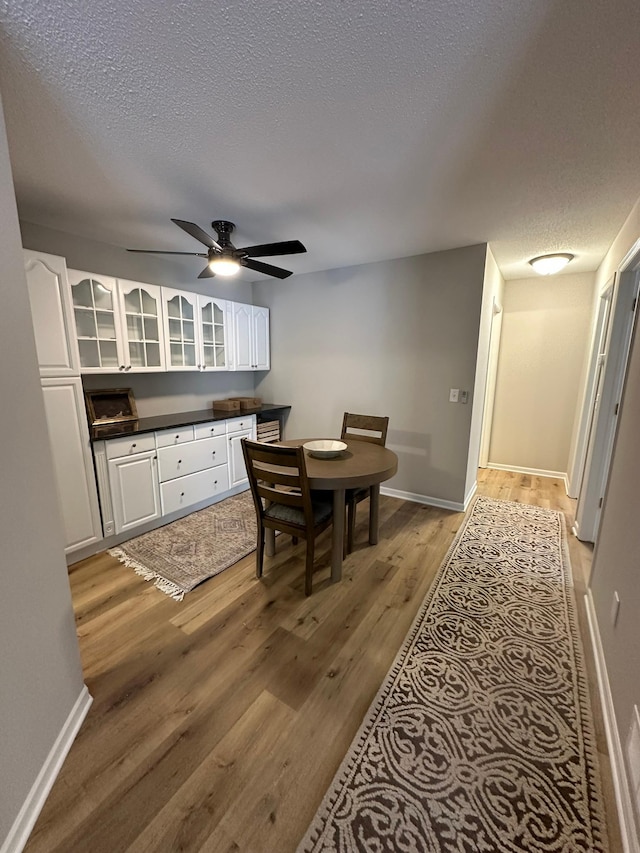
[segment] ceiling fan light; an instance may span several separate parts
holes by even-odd
[[[223,258],[214,258],[209,263],[209,267],[216,275],[225,276],[232,276],[237,274],[240,268],[240,264],[236,261],[232,259],[221,257]]]
[[[569,253],[555,253],[536,257],[530,260],[529,263],[538,274],[543,275],[551,275],[556,273],[563,269],[575,256]]]

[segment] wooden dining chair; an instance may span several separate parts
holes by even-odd
[[[285,447],[252,441],[246,438],[241,440],[246,467],[257,516],[256,574],[259,579],[263,573],[263,568],[266,527],[306,540],[305,595],[311,595],[316,537],[332,523],[333,515],[332,495],[329,491],[326,496],[316,492],[312,495],[308,482],[303,446]]]
[[[342,439],[365,441],[385,446],[389,421],[388,417],[364,415],[345,412],[344,414],[341,435]],[[345,548],[345,553],[349,554],[353,549],[354,534],[357,503],[370,496],[372,487],[361,487],[363,488],[348,489],[345,494],[345,501],[347,512],[347,532]]]

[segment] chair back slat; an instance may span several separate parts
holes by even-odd
[[[366,441],[384,446],[386,442],[389,418],[387,417],[356,414],[345,412],[344,414],[341,435],[341,439],[349,439],[349,438]]]
[[[302,509],[304,508],[304,500],[302,494],[294,492],[284,491],[280,489],[276,489],[262,482],[258,482],[257,487],[257,492],[260,497],[267,501],[295,507]]]
[[[268,445],[242,438],[242,444],[250,487],[254,498],[256,510],[264,523],[271,523],[264,517],[267,504],[279,504],[300,509],[303,513],[306,527],[312,530],[314,526],[312,499],[307,477],[304,451],[302,447],[286,447],[275,445]]]

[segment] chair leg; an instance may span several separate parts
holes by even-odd
[[[265,539],[265,530],[263,526],[258,524],[256,555],[256,577],[261,579],[263,572],[264,553]]]
[[[315,538],[311,532],[307,539],[305,575],[305,596],[310,596],[312,592],[312,580],[314,561],[314,554]]]
[[[348,502],[347,511],[347,553],[349,554],[353,551],[356,507],[355,499]]]

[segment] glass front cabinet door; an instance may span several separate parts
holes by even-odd
[[[125,364],[125,370],[136,372],[156,372],[165,370],[165,353],[163,343],[162,308],[161,290],[159,286],[124,280],[118,280],[119,309]]]
[[[114,278],[68,269],[68,276],[71,289],[73,310],[80,358],[80,368],[82,373],[103,372],[116,372],[125,370],[124,354],[119,329],[117,298],[117,284]]]
[[[199,370],[197,330],[198,300],[197,294],[162,287],[162,291],[165,332],[166,370]]]
[[[226,301],[211,297],[198,295],[199,337],[199,351],[198,366],[201,371],[220,370],[228,370],[231,350],[229,339],[231,328],[229,317],[230,306]]]

